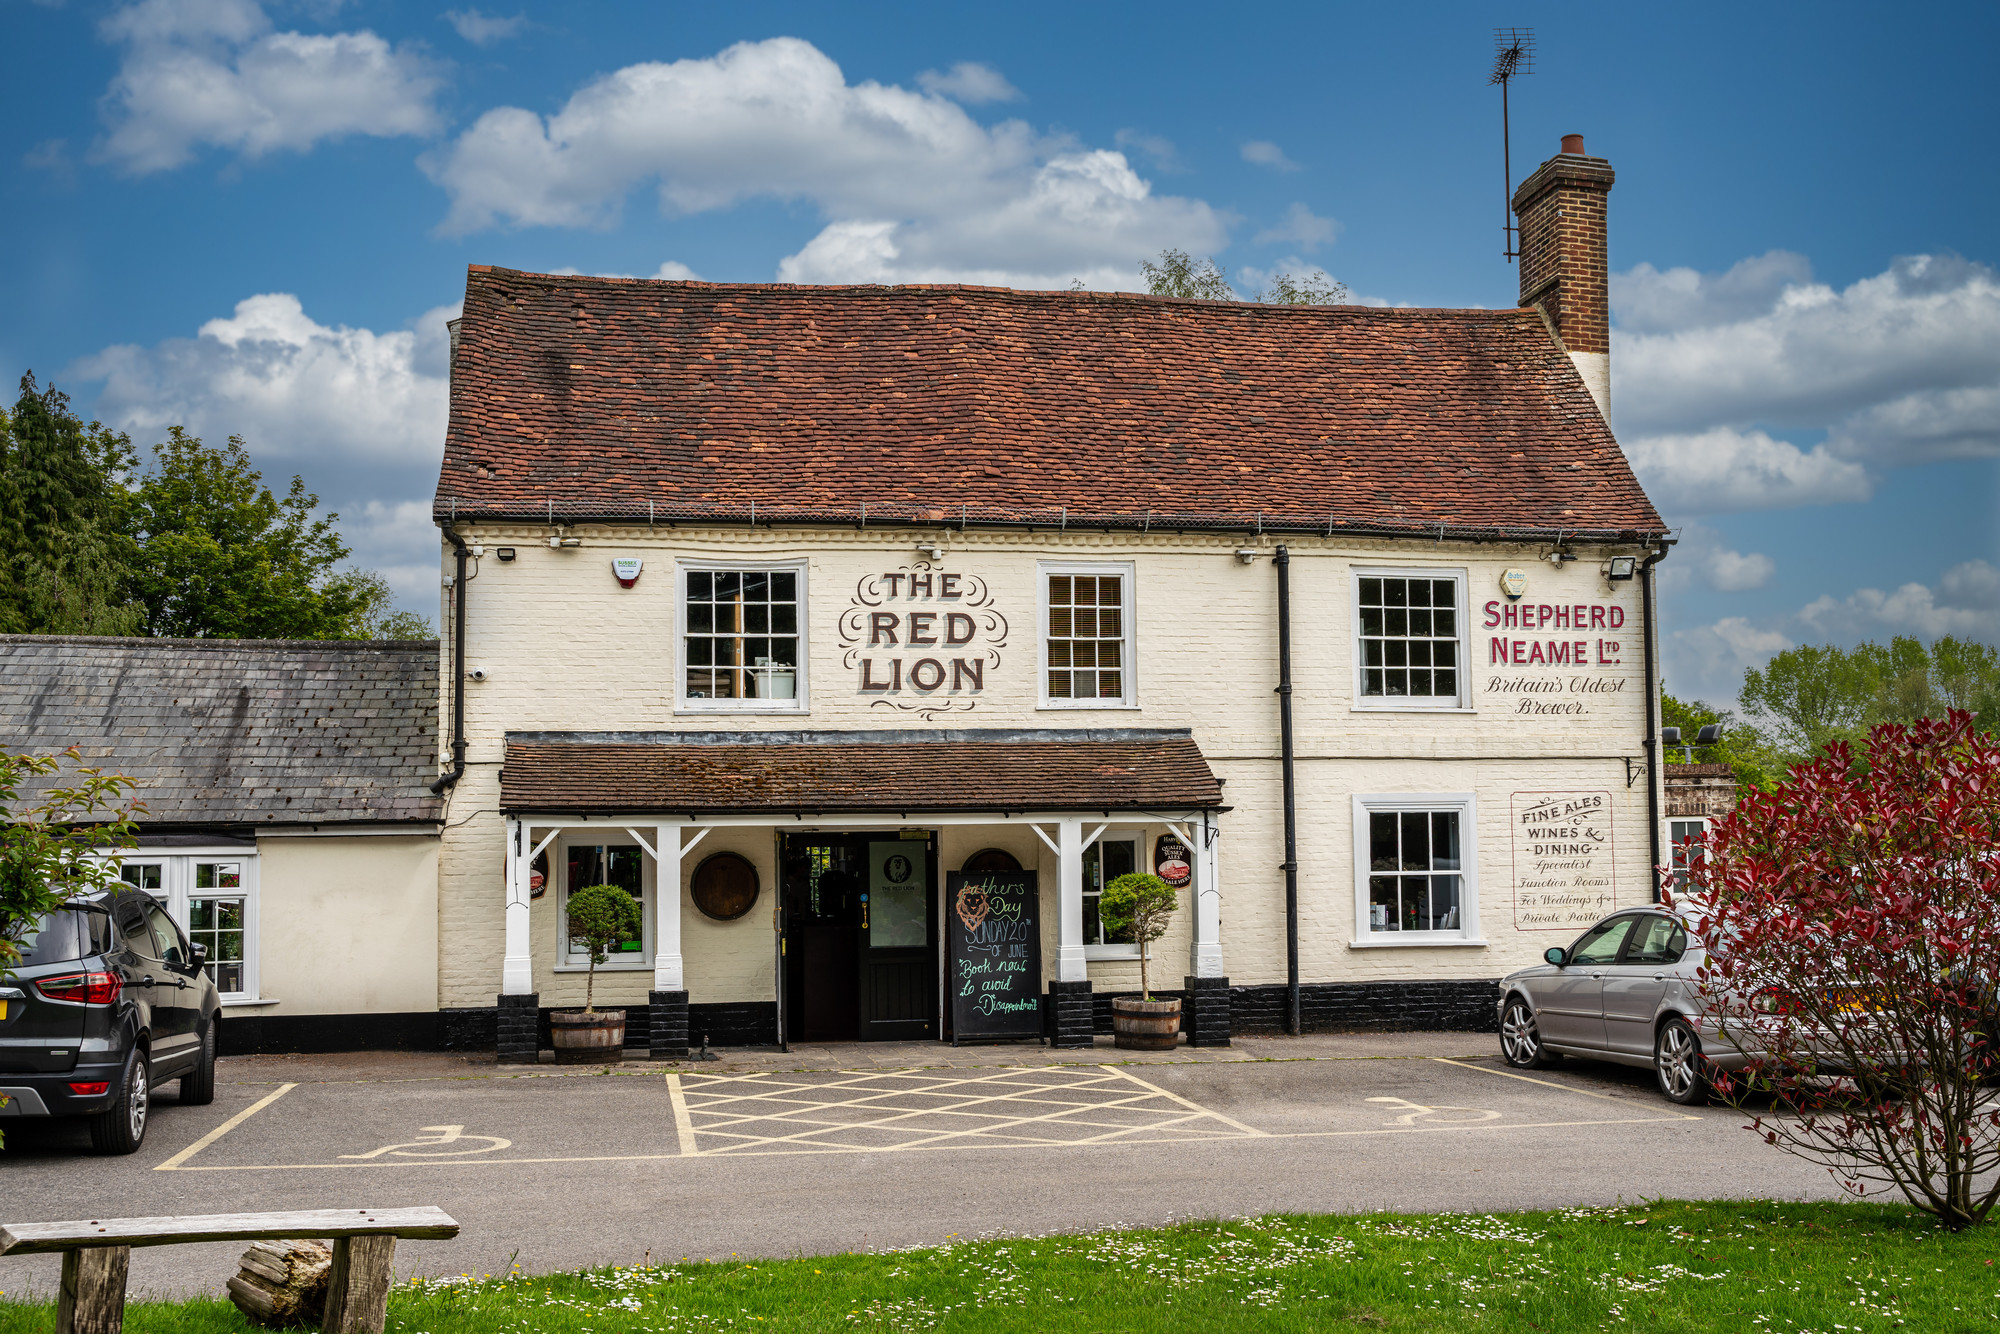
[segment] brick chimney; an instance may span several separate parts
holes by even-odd
[[[1608,197],[1615,175],[1607,160],[1585,154],[1582,134],[1564,135],[1561,153],[1542,164],[1516,191],[1512,201],[1519,227],[1520,304],[1541,310],[1558,341],[1571,358],[1602,413],[1607,414],[1610,390],[1607,227]]]

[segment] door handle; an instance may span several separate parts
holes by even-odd
[[[140,986],[151,986],[155,985],[155,980],[152,975],[148,974],[141,977]]]
[[[1593,972],[1588,975],[1594,980],[1601,980],[1603,976],[1602,972]]]
[[[1663,981],[1667,980],[1667,975],[1662,972],[1656,972],[1653,976],[1653,980],[1658,980]]]

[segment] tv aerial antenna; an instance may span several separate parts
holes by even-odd
[[[1495,61],[1488,83],[1501,86],[1503,106],[1503,166],[1505,174],[1506,195],[1503,216],[1503,256],[1510,264],[1518,258],[1518,235],[1512,207],[1511,140],[1509,121],[1509,90],[1513,77],[1532,72],[1536,41],[1532,28],[1495,28]]]

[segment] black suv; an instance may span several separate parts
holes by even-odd
[[[122,889],[51,913],[26,936],[24,957],[0,989],[0,1117],[87,1117],[93,1147],[102,1154],[128,1154],[140,1147],[147,1124],[151,1089],[162,1080],[180,1079],[179,1103],[200,1106],[213,1101],[220,1004],[218,991],[204,967],[205,950],[188,942],[158,900],[140,890]]]

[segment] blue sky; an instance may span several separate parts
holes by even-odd
[[[1612,163],[1613,425],[1684,544],[1662,569],[1669,689],[1728,699],[1748,666],[1789,644],[1950,632],[2000,640],[2000,258],[1990,140],[2000,96],[1983,63],[2000,33],[1992,7],[1315,6],[571,4],[466,8],[215,0],[42,4],[0,0],[0,41],[13,54],[0,96],[1,375],[30,367],[145,443],[176,421],[213,438],[240,432],[272,476],[299,472],[341,512],[359,559],[385,570],[413,607],[434,609],[434,535],[426,518],[443,418],[442,322],[460,296],[466,263],[745,281],[951,280],[1134,288],[1137,259],[1170,244],[1217,256],[1247,295],[1270,270],[1322,268],[1371,303],[1512,305],[1516,274],[1502,259],[1498,95],[1485,84],[1495,24],[1534,26],[1540,55],[1513,98],[1516,180],[1573,131]]]

